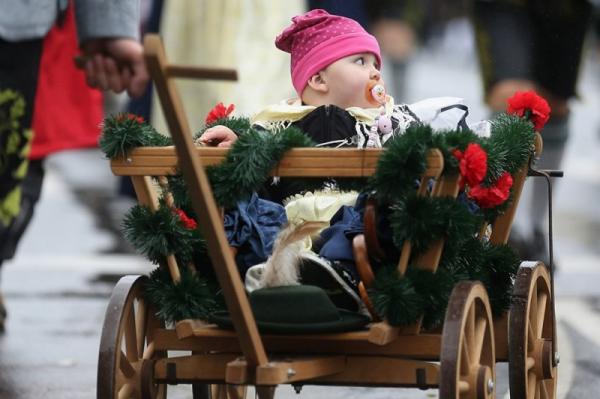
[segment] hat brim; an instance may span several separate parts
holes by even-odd
[[[341,319],[335,321],[316,323],[288,323],[257,321],[257,325],[260,332],[264,333],[281,334],[306,334],[329,333],[343,332],[359,330],[363,329],[370,321],[368,316],[338,308]],[[233,324],[229,313],[225,311],[219,311],[210,316],[210,321],[223,328],[233,329]]]

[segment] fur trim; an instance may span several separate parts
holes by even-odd
[[[275,242],[273,252],[265,264],[265,269],[261,276],[260,286],[264,288],[291,285],[300,285],[298,268],[299,268],[301,253],[304,247],[301,243],[305,237],[315,234],[325,227],[326,223],[316,222],[308,222],[297,225],[289,225],[281,230]]]

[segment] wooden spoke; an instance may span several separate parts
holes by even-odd
[[[547,382],[543,380],[541,380],[539,385],[540,389],[540,398],[543,399],[551,399],[551,397],[547,388]]]
[[[526,370],[529,372],[535,365],[535,359],[532,357],[527,357],[526,364]]]
[[[475,306],[471,306],[468,311],[468,314],[465,329],[465,335],[466,335],[469,342],[469,343],[473,344],[475,340],[475,322],[476,318],[475,311]]]
[[[129,399],[133,393],[134,390],[131,384],[127,383],[126,383],[119,389],[118,394],[118,399]]]
[[[149,342],[143,353],[142,359],[151,359],[154,353],[154,342]]]
[[[536,315],[535,314],[536,320],[536,326],[537,338],[542,338],[544,319],[545,321],[546,307],[548,297],[547,293],[541,291],[538,298],[538,311]]]
[[[465,338],[462,342],[462,355],[460,359],[460,374],[463,375],[468,375],[470,371],[472,364],[469,348],[468,342]]]
[[[136,317],[136,345],[137,353],[141,355],[144,351],[144,349],[146,330],[146,308],[144,300],[139,300],[138,303]]]
[[[538,304],[538,300],[537,302],[538,296],[537,291],[535,288],[531,296],[529,312],[528,317],[529,322],[532,326],[534,334],[534,335],[537,339],[539,331],[537,329],[537,322]]]
[[[128,314],[126,316],[126,320],[124,330],[124,334],[126,351],[127,357],[130,361],[134,361],[138,360],[137,341],[136,332],[135,317],[133,305],[132,303],[131,306],[128,310]]]
[[[538,396],[536,395],[537,387],[537,378],[535,372],[532,371],[528,373],[528,389],[527,398],[531,398],[532,399]]]
[[[527,351],[530,352],[534,350],[535,346],[536,339],[536,335],[534,330],[532,326],[532,323],[528,322],[527,325],[527,333],[526,331],[527,337],[527,341],[528,347]]]
[[[458,389],[460,394],[465,394],[469,392],[470,390],[470,385],[468,382],[461,380],[460,380],[458,385]]]
[[[473,361],[477,364],[479,364],[481,360],[481,356],[485,338],[487,323],[484,318],[478,318],[475,325],[474,332],[474,340],[473,344],[472,355]]]
[[[119,369],[120,369],[125,377],[130,378],[135,374],[135,370],[126,356],[121,350],[120,352]]]

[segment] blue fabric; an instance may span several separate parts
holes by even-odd
[[[236,262],[240,273],[244,276],[249,267],[266,261],[272,250],[275,239],[282,226],[287,223],[287,217],[283,206],[273,202],[261,199],[254,193],[249,200],[238,201],[237,207],[226,212],[224,216],[224,225],[227,238],[230,245],[237,248]]]
[[[367,194],[365,193],[359,195],[355,206],[342,206],[331,219],[329,228],[325,229],[321,234],[322,246],[318,255],[330,260],[341,260],[354,261],[352,246],[352,240],[355,235],[360,234],[364,231],[363,220],[364,211]]]

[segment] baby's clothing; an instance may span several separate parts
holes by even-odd
[[[253,127],[267,130],[275,133],[290,126],[297,126],[316,142],[318,146],[366,148],[370,130],[380,113],[379,109],[375,108],[366,109],[357,107],[342,109],[334,105],[313,106],[302,105],[299,99],[291,99],[279,104],[269,106],[255,115],[251,120]],[[466,119],[469,111],[460,98],[452,97],[443,97],[428,99],[412,104],[394,104],[393,98],[388,96],[385,106],[386,113],[392,121],[392,130],[388,133],[379,133],[380,142],[383,146],[392,136],[403,133],[411,124],[428,124],[436,130],[453,130],[459,128],[467,128]]]

